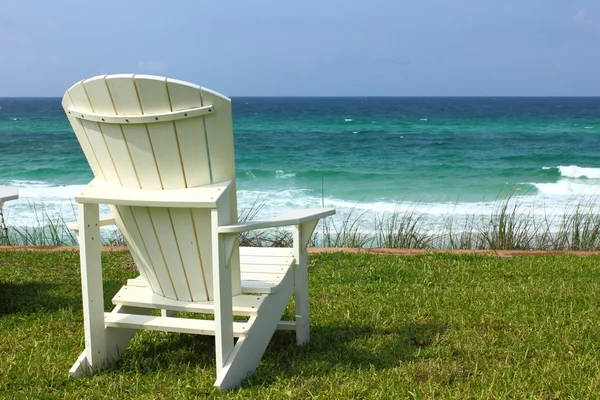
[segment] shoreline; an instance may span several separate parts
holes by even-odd
[[[583,257],[588,256],[599,255],[600,251],[560,250],[480,250],[452,249],[400,249],[378,248],[308,248],[307,250],[310,254],[319,253],[332,253],[336,252],[357,253],[382,254],[389,255],[416,255],[432,253],[444,253],[464,255],[470,254],[475,255],[489,255],[507,258],[518,256],[560,255],[573,255]],[[40,252],[79,251],[79,246],[0,246],[0,251],[36,251]],[[127,246],[101,246],[101,252],[109,252],[128,251]]]

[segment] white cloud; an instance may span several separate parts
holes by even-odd
[[[148,61],[139,61],[137,67],[139,68],[143,71],[140,72],[155,73],[160,73],[164,72],[167,68],[167,64],[163,62],[154,60],[150,60]]]
[[[572,16],[572,22],[576,25],[580,27],[587,28],[591,28],[595,27],[595,23],[588,13],[587,9],[586,8],[582,8],[576,13]]]

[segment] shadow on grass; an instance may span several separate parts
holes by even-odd
[[[368,369],[383,370],[397,367],[403,363],[414,360],[424,360],[434,357],[431,352],[423,351],[424,348],[436,344],[448,329],[447,325],[435,322],[413,323],[406,326],[379,328],[348,326],[342,327],[314,326],[311,331],[311,341],[306,346],[296,346],[295,331],[279,331],[275,333],[255,373],[246,379],[242,386],[246,387],[273,383],[278,379],[310,374],[319,374],[338,369]],[[137,335],[119,362],[110,369],[114,371],[146,373],[170,369],[198,367],[214,374],[215,364],[214,338],[209,336],[182,334],[169,334],[154,332],[146,332]]]
[[[76,304],[77,297],[73,296],[64,296],[60,294],[63,290],[60,284],[41,282],[30,282],[20,283],[0,282],[0,315],[15,313],[30,313],[42,311],[54,311],[58,309],[78,305],[81,309],[81,304]],[[79,303],[81,302],[79,296]]]
[[[76,311],[82,309],[81,287],[62,283],[34,282],[13,283],[0,281],[0,316],[13,313],[33,313],[43,311],[53,312],[61,309],[70,308]],[[121,281],[104,281],[104,294],[105,304],[108,310],[112,309],[111,299],[123,284]]]

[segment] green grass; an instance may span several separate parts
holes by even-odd
[[[212,387],[215,372],[214,339],[210,337],[154,332],[140,332],[116,365],[91,377],[72,379],[66,373],[83,348],[83,339],[78,252],[0,252],[0,398],[117,398],[166,399],[191,398],[306,399],[498,398],[600,398],[600,256],[530,256],[505,259],[492,256],[429,254],[417,256],[394,256],[363,254],[312,254],[310,263],[311,341],[307,346],[296,347],[293,331],[276,332],[257,371],[233,392],[219,393]],[[126,279],[137,275],[127,252],[103,253],[106,310],[110,310],[110,299]]]

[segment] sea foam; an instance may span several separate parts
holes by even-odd
[[[238,188],[238,209],[242,215],[249,210],[258,218],[268,218],[290,211],[305,208],[331,207],[336,209],[337,214],[329,220],[335,223],[341,223],[345,220],[356,221],[361,230],[374,230],[378,222],[393,214],[418,216],[423,223],[430,223],[431,227],[441,227],[449,218],[458,223],[468,218],[487,218],[501,207],[502,200],[467,202],[428,201],[424,202],[402,201],[369,197],[362,201],[351,200],[328,196],[322,197],[313,190],[296,188],[281,190],[250,190]],[[74,185],[58,186],[40,181],[13,181],[8,183],[19,187],[20,200],[8,202],[3,206],[8,226],[39,226],[41,219],[50,218],[56,221],[74,221],[77,217],[77,205],[74,198],[85,185]],[[589,200],[600,194],[600,180],[586,178],[582,179],[569,177],[560,179],[553,183],[529,183],[537,188],[537,194],[533,194],[513,197],[514,204],[518,205],[518,212],[536,218],[545,218],[549,215],[559,215],[570,211],[580,202],[587,204]],[[599,169],[571,166],[559,168],[562,174],[580,175],[583,171],[587,177],[593,176]],[[282,178],[292,178],[294,173],[278,170],[277,175]],[[103,206],[100,213],[108,213],[108,208]]]
[[[563,177],[572,178],[579,178],[600,179],[600,168],[581,167],[574,165],[568,166],[559,166],[558,168],[560,173]]]

